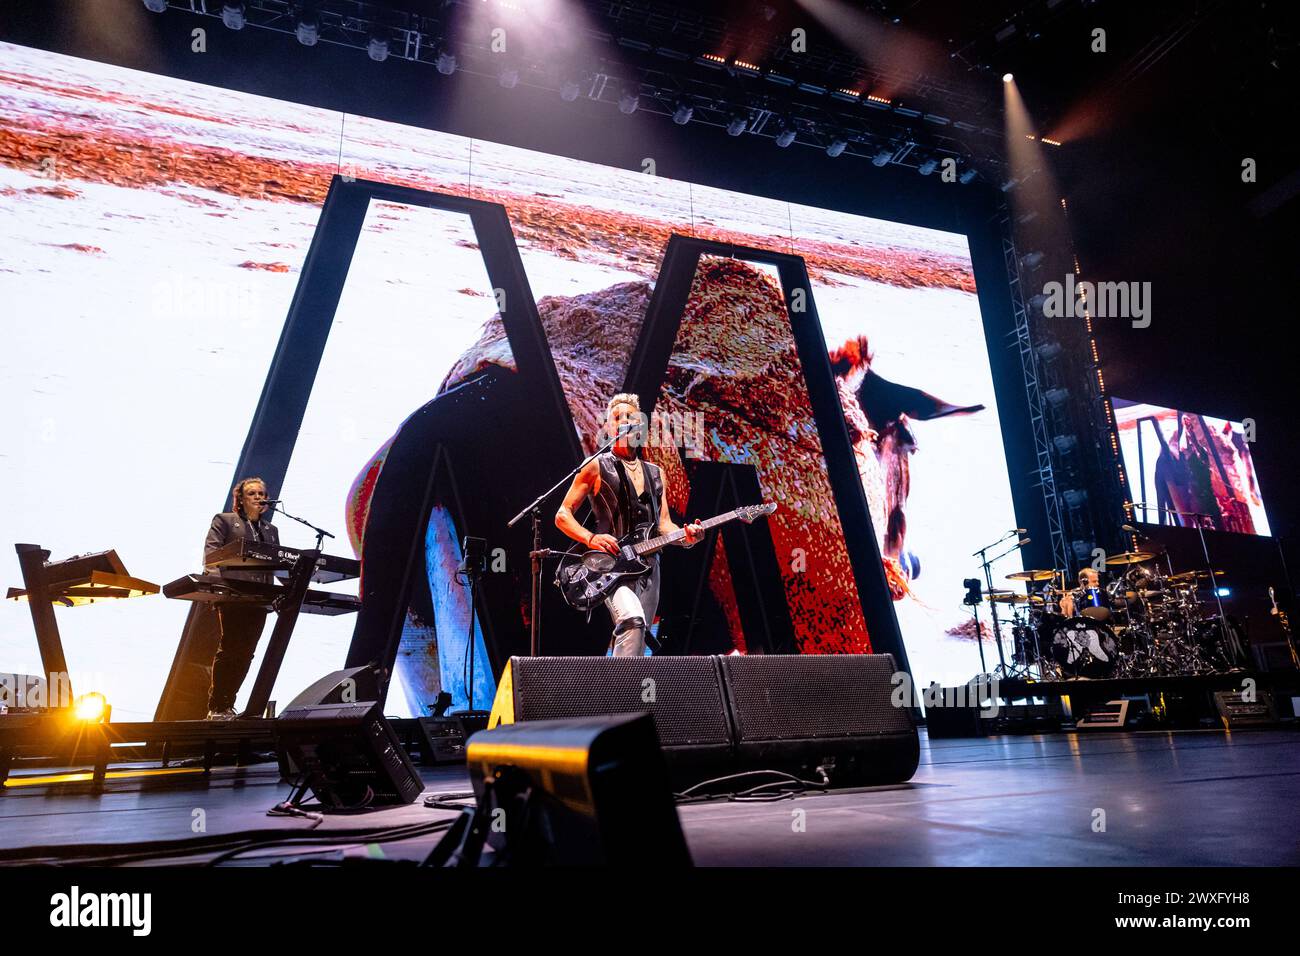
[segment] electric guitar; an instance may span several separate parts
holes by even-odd
[[[619,540],[619,554],[613,554],[599,550],[587,550],[581,553],[573,552],[562,559],[556,575],[556,582],[566,602],[576,609],[588,612],[621,585],[628,584],[649,571],[651,566],[643,558],[685,538],[685,530],[681,529],[642,541],[635,540],[643,531],[637,528]],[[772,514],[778,508],[774,502],[759,505],[743,506],[699,523],[705,531],[734,520],[751,523],[759,517]]]

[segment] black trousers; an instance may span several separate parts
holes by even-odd
[[[268,615],[263,608],[232,606],[217,607],[221,634],[219,647],[213,662],[211,687],[209,694],[209,711],[218,711],[232,708],[239,689],[247,674]]]

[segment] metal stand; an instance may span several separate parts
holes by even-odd
[[[45,564],[51,553],[37,545],[17,543],[15,547],[19,561],[42,662],[42,672],[46,680],[47,702],[52,708],[58,706],[55,696],[56,688],[66,687],[68,707],[74,700],[66,659],[50,593],[45,581]]]
[[[992,564],[1022,547],[1030,539],[1019,540],[1013,546],[991,559],[987,558],[987,552],[1001,544],[1009,538],[1018,536],[1019,532],[1014,530],[1002,538],[980,549],[972,555],[981,559],[987,590],[991,594],[994,590],[991,571]],[[1002,640],[996,602],[990,598],[991,612],[993,627],[993,632],[998,652],[999,662],[997,673],[1001,676],[1008,676],[1008,672]]]
[[[311,580],[320,550],[303,550],[292,570],[284,593],[277,597],[275,609],[277,620],[244,711],[240,713],[239,718],[261,718],[264,714]]]

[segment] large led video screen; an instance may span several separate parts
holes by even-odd
[[[1233,421],[1147,403],[1115,398],[1113,404],[1130,499],[1135,503],[1134,518],[1146,523],[1179,527],[1203,527],[1216,530],[1267,536],[1271,533],[1251,453],[1254,423]]]
[[[8,412],[0,475],[7,506],[0,520],[0,575],[7,586],[21,583],[11,542],[39,542],[57,558],[115,547],[133,574],[160,583],[199,569],[204,532],[234,476],[333,176],[340,175],[501,204],[505,208],[575,427],[591,451],[607,396],[621,389],[670,236],[687,236],[797,256],[803,261],[914,679],[965,683],[980,666],[961,581],[979,571],[970,553],[1017,525],[967,237],[801,205],[211,87],[3,43],[0,47],[0,301],[5,302],[0,388]],[[282,488],[268,489],[289,510],[335,533],[325,550],[359,555],[371,479],[408,415],[487,366],[514,366],[477,241],[465,218],[443,210],[372,200],[356,245]],[[872,650],[777,279],[761,264],[737,258],[702,257],[658,404],[701,416],[697,459],[753,465],[764,495],[780,505],[769,521],[799,651],[812,654]],[[151,718],[189,606],[159,596],[58,611],[75,687],[106,692],[118,720]],[[441,690],[484,707],[494,687],[478,631],[470,674],[467,601],[454,581],[456,530],[438,509],[428,525],[426,611],[408,618],[388,712],[418,714]],[[282,702],[345,659],[352,618],[302,616],[272,696]],[[41,668],[26,606],[6,601],[0,621],[0,672],[36,673]],[[725,613],[732,648],[747,650],[721,548],[707,586]],[[681,462],[663,459],[670,503],[678,509],[689,495]],[[312,531],[277,516],[283,544],[310,547]],[[995,578],[1021,567],[1014,554],[994,568]],[[521,503],[539,488],[520,474]],[[483,421],[485,441],[502,423]]]

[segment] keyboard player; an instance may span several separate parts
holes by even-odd
[[[264,608],[233,603],[216,605],[220,634],[220,643],[213,662],[207,717],[211,720],[227,720],[235,718],[234,701],[249,669],[268,614]],[[267,491],[263,479],[252,477],[239,481],[232,490],[232,511],[213,516],[204,547],[205,569],[218,570],[207,567],[207,559],[216,550],[240,538],[279,545],[278,530],[264,515],[267,509]],[[273,582],[272,571],[220,570],[223,576],[269,584]]]

